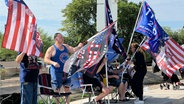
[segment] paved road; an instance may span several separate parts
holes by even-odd
[[[184,86],[181,86],[180,90],[172,90],[172,87],[171,90],[163,90],[159,89],[159,85],[158,85],[162,80],[161,74],[159,73],[154,74],[154,73],[151,72],[150,67],[148,67],[148,72],[144,80],[144,85],[145,83],[144,90],[144,95],[148,98],[145,100],[145,104],[184,104]],[[12,78],[4,80],[0,80],[0,95],[4,94],[8,94],[12,93],[19,92],[19,77],[14,77],[16,78]],[[81,104],[81,102],[86,103],[84,102],[89,100],[87,99],[83,99],[85,100],[78,100],[70,103],[73,104]],[[123,104],[133,104],[133,101],[136,99],[134,98],[129,100],[131,101],[123,102]],[[122,104],[122,102],[119,102],[115,104]],[[153,84],[158,84],[156,85],[151,85]],[[112,103],[110,104],[114,104],[116,103]],[[77,97],[80,98],[80,96]]]
[[[146,97],[145,102],[145,104],[184,104],[184,86],[181,86],[179,90],[172,90],[174,89],[166,90],[162,90],[159,88],[155,89],[151,89],[147,88],[149,89],[146,88],[144,92],[144,96]],[[110,103],[111,104],[135,104],[133,103],[135,99],[136,98],[131,98],[130,101],[123,102],[119,102],[115,103],[115,102],[111,100]],[[78,100],[70,103],[73,104],[79,104],[83,103],[84,104],[88,104],[88,99],[86,98],[87,99]],[[106,98],[107,100],[107,97]]]

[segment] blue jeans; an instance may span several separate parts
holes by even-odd
[[[37,104],[37,88],[38,84],[36,83],[26,82],[22,82],[21,85],[21,104]]]

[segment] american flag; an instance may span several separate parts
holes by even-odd
[[[73,75],[75,73],[83,70],[86,74],[87,72],[89,76],[92,77],[96,74],[97,69],[101,59],[102,59],[107,51],[108,39],[112,31],[112,27],[114,24],[114,23],[109,26],[105,28],[105,29],[98,33],[92,38],[89,40],[87,44],[78,51],[73,54],[65,63],[64,68],[64,72],[69,73],[69,75]]]
[[[8,1],[8,14],[7,23],[5,29],[4,37],[3,38],[2,47],[5,48],[16,51],[21,52],[27,53],[27,55],[31,55],[40,56],[42,55],[42,51],[43,45],[42,41],[40,37],[40,34],[37,32],[36,19],[32,12],[31,11],[28,7],[23,0],[6,0],[7,3]]]
[[[155,58],[157,54],[157,53],[152,52],[149,45],[149,39],[145,39],[147,40],[140,46],[143,50],[147,52],[151,55],[154,60]]]
[[[166,75],[170,77],[172,76],[172,74],[181,68],[184,67],[184,49],[177,43],[172,39],[171,38],[167,40],[164,47],[164,50],[160,50],[162,51],[157,55],[156,60],[157,64],[159,68],[165,70]]]
[[[146,51],[149,50],[150,50],[149,43],[148,45],[149,39],[147,39],[141,46],[142,49]]]

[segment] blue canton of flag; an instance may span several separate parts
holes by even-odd
[[[115,52],[120,54],[125,57],[126,57],[126,55],[122,46],[120,42],[119,41],[115,28],[113,26],[112,33],[113,37],[112,35],[110,41],[110,45],[115,51]],[[106,8],[105,7],[106,17],[106,26],[111,25],[109,24],[113,23],[112,15],[111,12],[108,2],[108,0],[105,0]]]
[[[65,63],[64,68],[64,72],[69,73],[70,77],[71,76],[77,72],[82,71],[87,75],[91,77],[92,77],[96,74],[96,70],[97,71],[101,61],[104,56],[107,52],[107,48],[108,42],[109,37],[112,31],[112,26],[115,24],[113,23],[107,27],[103,30],[92,37],[93,38],[87,39],[89,40],[88,43],[79,50],[72,55],[70,57]]]
[[[96,37],[95,38],[93,43],[95,44],[99,44],[103,42],[103,39],[105,36],[106,35],[104,31],[101,35],[99,35]]]
[[[160,45],[161,41],[162,41],[166,38],[164,37],[168,37],[167,33],[166,33],[158,23],[156,19],[153,11],[149,5],[148,6],[147,2],[144,2],[141,13],[137,26],[135,30],[137,32],[147,36],[150,40],[149,39],[149,44],[151,51],[156,52],[158,52],[158,49]]]
[[[5,3],[8,8],[8,0],[5,0]]]

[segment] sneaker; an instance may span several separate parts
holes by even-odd
[[[138,100],[137,102],[135,99],[134,104],[144,104],[144,101]]]

